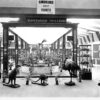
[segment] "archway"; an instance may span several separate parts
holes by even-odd
[[[14,22],[6,23],[2,23],[3,25],[3,73],[8,74],[8,32],[10,27],[27,27],[25,26],[30,27],[61,27],[68,28],[72,28],[72,32],[73,40],[72,42],[73,46],[73,62],[74,60],[77,64],[77,23],[68,23],[66,20],[66,16],[64,15],[25,15],[21,16],[19,21],[15,23]],[[18,37],[16,34],[16,49],[15,47],[16,51],[16,66],[18,63]],[[65,33],[63,36],[63,54],[62,58],[64,61],[65,57]]]

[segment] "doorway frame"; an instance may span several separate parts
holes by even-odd
[[[20,20],[17,22],[2,23],[3,27],[3,74],[4,72],[7,76],[8,74],[8,36],[9,28],[12,27],[61,27],[68,28],[72,28],[73,44],[73,62],[74,60],[77,64],[77,41],[78,43],[77,36],[77,28],[78,24],[76,23],[69,23],[66,21],[67,17],[66,15],[38,15],[32,14],[34,15],[23,15],[20,17],[19,15]],[[63,35],[63,61],[65,58],[65,35]],[[36,19],[37,19],[40,19],[45,20],[46,18],[47,22],[36,22]],[[18,55],[18,45],[17,43],[16,55],[16,59],[17,59]],[[58,21],[56,22],[49,22],[51,18],[52,19],[55,21]],[[16,65],[17,63],[18,65],[18,60],[16,60]],[[32,20],[32,22],[30,22],[30,19]],[[58,19],[61,21],[60,23],[58,20]],[[16,41],[17,39],[19,37],[16,37]],[[35,19],[35,21],[33,21],[33,20]],[[29,20],[26,20],[28,19],[29,19]],[[29,21],[28,23],[27,21],[28,21]]]

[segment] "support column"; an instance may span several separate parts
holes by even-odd
[[[15,66],[18,65],[18,35],[15,35]]]
[[[64,61],[65,60],[66,54],[65,41],[66,43],[65,37],[66,35],[64,33],[63,38],[62,49],[63,49],[62,52],[63,52],[62,56],[63,54],[62,61]]]
[[[59,38],[57,41],[57,52],[59,55],[60,45],[59,47],[60,43]]]
[[[21,49],[23,49],[23,40],[21,38]]]
[[[53,44],[51,44],[50,53],[51,54],[53,55]]]
[[[74,60],[77,64],[77,45],[78,41],[77,36],[77,25],[75,25],[72,30],[73,42],[73,62]]]
[[[56,43],[54,41],[54,56],[56,53],[55,54],[56,51]]]
[[[26,42],[25,41],[25,52],[27,58],[28,46]]]
[[[1,78],[1,39],[0,41],[0,80]]]
[[[28,51],[30,54],[30,48],[29,44],[27,44]]]
[[[27,50],[27,43],[25,41],[25,50]]]
[[[30,51],[30,47],[28,43],[27,46],[28,51]]]
[[[53,55],[54,57],[54,43],[52,43],[52,47]]]
[[[25,51],[25,41],[23,41],[23,48]]]
[[[5,76],[8,75],[8,26],[4,24],[3,25],[3,82],[5,82]]]

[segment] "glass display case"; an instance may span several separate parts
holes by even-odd
[[[92,63],[92,59],[91,54],[92,56],[91,51],[91,45],[79,45],[79,65],[81,69],[82,73],[82,79],[90,79],[91,81],[92,77],[92,65],[93,67]]]

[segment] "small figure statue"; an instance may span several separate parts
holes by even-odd
[[[29,74],[26,78],[26,85],[29,85],[30,76]]]
[[[56,76],[55,79],[56,85],[59,85],[58,76]]]
[[[79,82],[82,82],[82,74],[80,69],[79,74]]]

